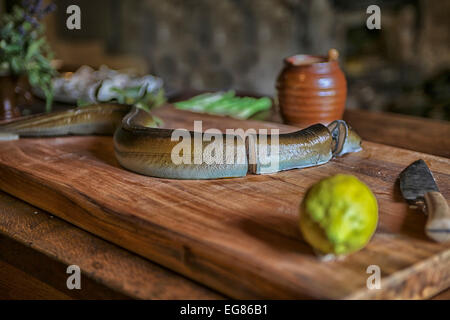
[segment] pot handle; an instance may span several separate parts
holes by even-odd
[[[328,51],[328,60],[331,61],[337,61],[339,57],[339,53],[337,49],[333,48]]]

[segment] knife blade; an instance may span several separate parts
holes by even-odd
[[[416,201],[423,201],[424,197],[427,192],[434,191],[439,192],[438,187],[431,172],[426,164],[424,160],[421,159],[414,162],[400,173],[400,188],[404,198],[408,201],[413,203]]]
[[[424,160],[421,159],[414,162],[401,172],[399,177],[400,181],[400,189],[403,196],[407,202],[422,207],[424,211],[428,216],[427,222],[425,227],[425,231],[428,236],[434,240],[440,242],[446,242],[450,241],[450,212],[446,200],[439,191],[439,189],[431,172]]]

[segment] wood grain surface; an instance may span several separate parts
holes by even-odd
[[[0,144],[0,188],[89,231],[233,297],[246,298],[427,298],[449,287],[450,254],[449,245],[432,243],[424,234],[425,215],[409,209],[400,197],[396,180],[399,172],[408,164],[419,158],[425,159],[431,169],[444,196],[449,199],[450,166],[447,159],[367,142],[363,146],[365,151],[335,160],[323,166],[263,176],[250,175],[244,178],[208,181],[183,181],[149,178],[126,171],[119,167],[114,157],[111,137],[63,137],[46,139],[24,139]],[[340,261],[328,262],[320,261],[302,239],[297,227],[297,209],[306,189],[319,179],[339,172],[354,174],[371,187],[378,199],[380,208],[380,222],[376,235],[365,249]],[[166,127],[192,128],[194,119],[204,119],[204,128],[279,128],[286,132],[295,128],[270,123],[246,122],[182,112],[171,112],[169,107],[163,113]],[[382,275],[382,290],[370,290],[366,289],[367,267],[373,264],[380,266]]]
[[[429,119],[384,112],[372,112],[365,110],[347,110],[344,115],[344,120],[348,121],[363,138],[370,141],[408,149],[449,158],[450,158],[450,122],[433,119]]]
[[[70,296],[66,295],[60,291],[25,272],[3,261],[0,261],[0,299],[3,300],[17,299],[34,300],[48,299],[57,300],[67,300],[71,299]]]
[[[0,299],[124,299],[222,299],[222,296],[173,272],[146,260],[82,230],[46,212],[25,203],[0,191]],[[68,290],[66,284],[67,277],[66,268],[73,263],[81,268],[81,290]]]

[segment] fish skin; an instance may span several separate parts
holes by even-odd
[[[75,135],[103,134],[108,135],[112,135],[117,127],[121,124],[122,119],[130,110],[129,106],[114,104],[96,105],[76,108],[64,111],[34,115],[23,117],[0,125],[0,132],[5,133],[15,133],[22,137],[37,137],[50,136]]]
[[[17,140],[19,139],[19,135],[15,133],[5,132],[0,132],[0,141],[8,141]]]

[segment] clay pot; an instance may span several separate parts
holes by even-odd
[[[31,92],[31,88],[28,81],[26,77],[8,76],[0,76],[0,120],[9,120],[21,116],[20,108],[19,107],[32,105],[33,99]]]
[[[277,88],[277,100],[280,111],[283,118],[286,123],[303,127],[316,123],[320,123],[327,124],[338,119],[342,119],[347,95],[347,85],[345,76],[341,70],[337,61],[338,54],[335,49],[330,49],[328,57],[321,56],[301,55],[297,55],[289,57],[284,60],[284,67],[277,79],[276,90]]]

